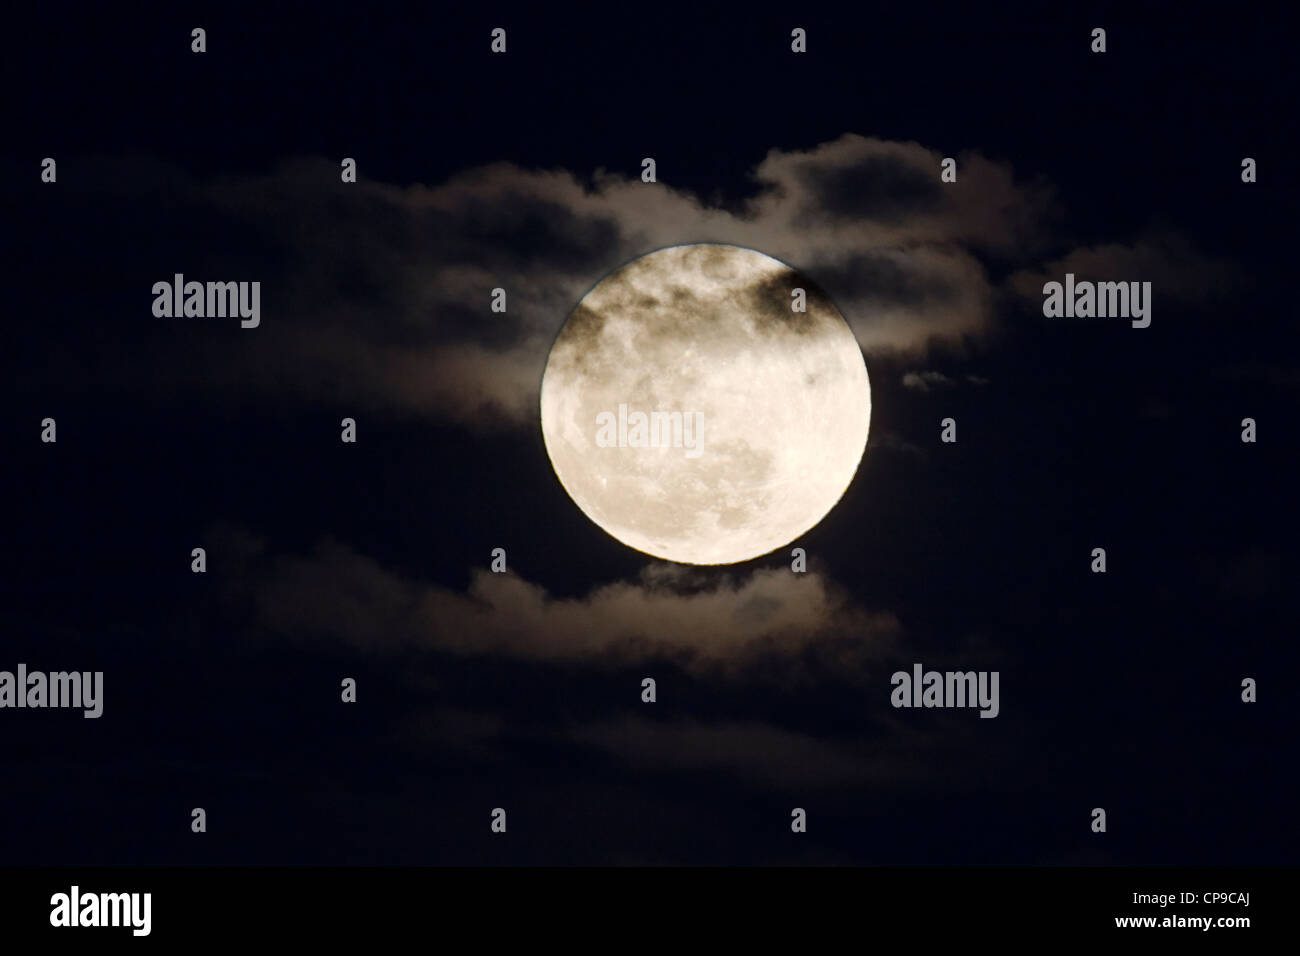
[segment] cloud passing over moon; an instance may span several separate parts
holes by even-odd
[[[551,350],[541,388],[541,422],[548,454],[561,484],[585,514],[619,541],[653,556],[689,564],[712,565],[747,561],[791,542],[818,523],[844,494],[864,453],[870,418],[870,387],[859,344],[840,313],[820,289],[786,264],[751,249],[703,242],[658,250],[621,267],[591,289],[569,316]]]

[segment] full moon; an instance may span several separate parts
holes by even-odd
[[[561,485],[590,520],[624,544],[655,557],[688,564],[713,565],[745,561],[789,544],[820,522],[843,496],[865,451],[871,409],[869,381],[859,344],[839,311],[821,290],[786,264],[756,251],[731,245],[704,243],[664,248],[631,261],[596,284],[570,313],[550,352],[540,391],[541,425],[547,453]]]

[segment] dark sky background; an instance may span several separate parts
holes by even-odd
[[[1294,352],[1295,100],[1290,37],[1244,8],[1147,19],[1083,9],[1022,16],[907,9],[612,9],[600,18],[560,11],[319,9],[246,15],[215,5],[160,15],[67,12],[5,22],[10,99],[2,169],[8,256],[5,565],[1,669],[105,671],[104,717],[54,710],[1,710],[0,853],[8,863],[772,864],[1256,864],[1295,862],[1294,499],[1298,367]],[[739,240],[806,270],[836,299],[863,343],[874,396],[871,437],[856,479],[838,506],[805,538],[810,574],[791,574],[787,549],[729,568],[673,568],[630,550],[587,521],[553,477],[534,411],[545,348],[583,291],[620,263],[665,244]],[[1153,283],[1153,324],[1043,318],[1041,284],[1068,271]],[[890,673],[910,665],[1000,671],[1001,714],[890,708]],[[262,281],[262,323],[153,317],[151,285],[172,277]],[[485,575],[493,547],[507,548],[510,576]],[[941,156],[959,157],[958,183],[938,183]],[[487,310],[496,285],[511,290],[506,317]],[[341,157],[357,158],[361,182],[339,183]],[[487,52],[492,27],[508,29],[508,54]],[[358,419],[358,444],[339,442],[341,417]],[[643,156],[657,158],[659,184],[638,181]],[[808,29],[808,54],[789,53],[792,27]],[[958,419],[958,444],[939,443],[942,417]],[[1092,27],[1108,29],[1108,53],[1088,52]],[[508,834],[488,831],[492,807],[508,810]],[[790,833],[790,808],[808,810],[808,833]],[[58,159],[58,183],[39,182],[42,157]],[[58,444],[38,441],[43,417],[57,418]],[[208,53],[189,52],[192,27],[208,30]],[[1241,678],[1259,680],[1259,702],[1241,703]],[[208,549],[208,574],[189,572],[195,546]],[[190,833],[191,808],[206,808],[208,833]],[[339,702],[343,677],[358,680],[358,703]],[[1258,160],[1259,182],[1240,182],[1243,156]],[[1096,546],[1107,548],[1108,574],[1088,572]],[[642,677],[658,680],[658,703],[640,702]],[[1258,443],[1239,441],[1245,416],[1258,421]],[[1101,806],[1109,832],[1090,832],[1090,810]]]

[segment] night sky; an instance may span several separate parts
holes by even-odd
[[[829,14],[803,4],[786,9],[611,8],[601,17],[549,10],[233,12],[219,4],[160,15],[61,12],[5,23],[10,100],[1,179],[7,238],[4,606],[0,669],[104,671],[104,713],[1,709],[0,853],[9,864],[301,863],[494,864],[1269,864],[1295,861],[1295,362],[1293,49],[1275,22],[1237,9],[1147,19],[1090,9],[1023,16],[860,5]],[[548,346],[584,291],[621,264],[661,246],[704,241],[745,244],[800,268],[834,298],[862,343],[874,399],[867,453],[840,504],[802,539],[810,571],[793,574],[788,547],[741,565],[707,568],[667,564],[627,548],[584,517],[554,476],[541,438],[536,398]],[[1000,672],[1000,715],[890,707],[890,673],[924,667]],[[1043,317],[1041,286],[1065,276],[1153,282],[1152,323]],[[154,317],[151,286],[173,277],[262,282],[261,320]],[[488,572],[494,547],[507,549],[509,574]],[[511,294],[505,316],[488,309],[496,286]],[[808,30],[808,53],[790,52],[791,28]],[[938,181],[945,156],[958,158],[958,182]],[[358,183],[340,182],[341,158],[357,159]],[[655,157],[659,182],[640,182],[642,157]],[[489,52],[495,26],[508,30],[507,54]],[[791,808],[807,809],[808,832],[791,833]],[[508,810],[508,833],[489,831],[494,807]],[[40,442],[42,418],[57,419],[57,444]],[[1258,183],[1242,183],[1241,158],[1257,159]],[[940,443],[940,419],[952,416],[959,441]],[[358,442],[339,441],[344,416],[357,419]],[[1107,573],[1090,573],[1092,548],[1106,548]],[[57,159],[57,183],[40,182],[42,158]],[[190,52],[193,27],[207,29],[207,53]],[[207,549],[207,573],[190,572],[193,547]],[[656,678],[658,701],[641,702],[641,678]],[[192,808],[207,810],[207,833],[191,833]],[[1107,833],[1090,831],[1092,808],[1106,808]],[[342,678],[357,680],[357,703],[340,701]],[[1089,52],[1096,26],[1107,29],[1107,53]],[[1244,677],[1258,680],[1258,702],[1241,701]]]

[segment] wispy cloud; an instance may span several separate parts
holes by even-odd
[[[402,577],[336,541],[325,540],[307,554],[271,555],[256,538],[226,529],[217,539],[231,573],[226,582],[230,601],[245,602],[259,631],[288,641],[333,642],[374,653],[424,649],[467,655],[496,655],[546,661],[623,662],[665,658],[691,670],[742,668],[774,655],[788,661],[816,647],[848,664],[878,657],[894,644],[902,628],[892,613],[863,610],[829,579],[815,570],[797,574],[787,568],[754,569],[742,574],[718,573],[658,563],[646,566],[636,580],[607,583],[578,598],[561,598],[514,574],[475,570],[466,593]]]
[[[60,195],[71,204],[92,201],[133,240],[101,254],[134,257],[111,273],[135,277],[133,286],[112,290],[106,305],[140,311],[132,341],[109,361],[65,352],[56,367],[37,363],[25,376],[134,387],[161,384],[170,390],[217,389],[336,402],[475,424],[524,422],[536,415],[537,387],[553,337],[585,291],[618,265],[659,247],[704,241],[740,244],[783,259],[828,291],[867,350],[919,350],[929,342],[977,334],[989,325],[994,291],[979,257],[1029,253],[1041,244],[1040,222],[1054,200],[1045,185],[1019,182],[1008,167],[972,153],[962,155],[960,185],[939,182],[940,153],[922,146],[848,134],[805,151],[772,150],[751,171],[757,191],[740,205],[716,206],[668,181],[646,185],[632,172],[539,170],[498,163],[469,170],[436,185],[395,185],[366,179],[343,185],[336,160],[292,160],[263,175],[201,179],[152,159],[96,159]],[[237,335],[206,320],[154,319],[149,312],[151,283],[175,272],[198,278],[262,280],[262,327]],[[506,289],[507,312],[490,312],[491,291]]]

